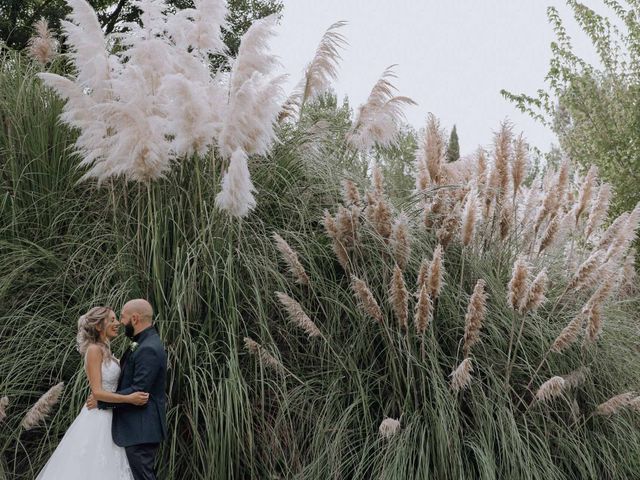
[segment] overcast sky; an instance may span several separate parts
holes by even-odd
[[[596,58],[589,41],[579,30],[563,0],[284,0],[285,6],[278,36],[272,44],[290,76],[289,89],[299,80],[326,28],[338,20],[346,20],[349,24],[341,30],[350,42],[343,54],[335,89],[340,97],[347,94],[354,109],[365,100],[371,88],[386,67],[396,63],[398,93],[412,97],[419,105],[406,110],[408,122],[417,128],[423,126],[428,112],[433,112],[448,130],[456,123],[460,140],[461,154],[470,153],[478,146],[490,144],[493,132],[507,116],[515,125],[517,133],[523,131],[529,142],[545,151],[554,140],[552,133],[520,112],[499,94],[501,88],[534,95],[537,89],[543,87],[550,59],[550,43],[555,37],[546,17],[546,7],[551,4],[558,8],[577,51],[587,59],[595,62]],[[601,1],[587,0],[586,4],[602,11]]]

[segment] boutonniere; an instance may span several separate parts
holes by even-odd
[[[138,346],[138,343],[134,341],[134,342],[131,343],[130,348],[131,352],[134,352]]]

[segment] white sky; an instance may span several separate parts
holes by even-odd
[[[546,7],[551,4],[558,8],[577,52],[592,63],[597,61],[589,40],[578,28],[563,0],[284,0],[284,10],[278,36],[272,42],[273,51],[280,56],[286,72],[290,73],[289,84],[290,90],[301,76],[305,66],[312,58],[319,40],[330,25],[339,20],[349,21],[342,31],[349,43],[342,55],[338,80],[334,86],[340,98],[347,94],[354,109],[366,99],[371,88],[386,67],[396,63],[396,83],[400,94],[413,98],[419,106],[406,108],[407,120],[416,128],[423,127],[428,112],[433,112],[448,131],[456,124],[460,140],[461,154],[471,153],[479,145],[489,145],[494,131],[503,119],[508,118],[515,124],[515,133],[523,132],[530,143],[546,152],[554,139],[553,133],[520,112],[499,94],[501,87],[516,93],[535,94],[537,89],[543,87],[551,54],[549,45],[555,37],[546,17]],[[585,4],[602,12],[601,1],[585,0]]]

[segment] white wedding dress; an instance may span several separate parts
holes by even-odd
[[[112,410],[88,409],[85,404],[81,411],[64,435],[56,449],[36,480],[134,480],[131,472],[124,448],[117,446],[113,441],[111,432]],[[103,390],[116,392],[120,371],[119,363],[112,359],[101,366]]]

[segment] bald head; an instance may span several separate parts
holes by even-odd
[[[121,313],[121,323],[126,326],[130,324],[134,334],[137,334],[151,325],[153,320],[153,309],[150,303],[144,299],[135,299],[127,302],[123,307]]]

